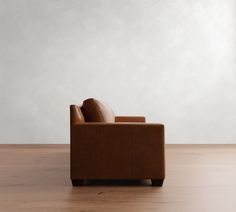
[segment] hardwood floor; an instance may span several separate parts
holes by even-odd
[[[111,182],[96,184],[75,188],[72,187],[69,176],[69,145],[0,145],[0,212],[17,211],[37,211],[43,212],[58,211],[69,211],[92,212],[96,211],[107,212],[136,212],[151,211],[166,212],[170,211],[179,212],[211,212],[215,211],[226,212],[236,212],[236,145],[166,145],[166,155],[167,175],[163,187],[159,188],[149,186],[150,182],[146,181],[139,185],[137,183],[125,184]]]

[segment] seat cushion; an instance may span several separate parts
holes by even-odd
[[[92,98],[84,100],[83,104],[81,108],[82,111],[86,122],[103,122],[110,123],[115,122],[115,117],[113,112],[111,108],[100,101],[99,101],[95,99]]]

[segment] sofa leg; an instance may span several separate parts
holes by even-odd
[[[164,179],[151,179],[152,185],[152,186],[156,186],[161,187],[163,184]]]
[[[73,180],[71,179],[72,184],[74,187],[78,186],[82,186],[84,181],[80,179],[78,180]]]

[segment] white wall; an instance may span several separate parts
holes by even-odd
[[[0,0],[0,143],[69,143],[69,104],[78,103],[88,97],[93,97],[103,100],[112,106],[116,114],[145,115],[150,122],[163,122],[166,126],[166,143],[236,143],[236,0],[230,0],[69,0]]]

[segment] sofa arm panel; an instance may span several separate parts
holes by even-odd
[[[143,179],[150,179],[148,178],[157,179],[165,179],[165,146],[164,129],[164,125],[154,125],[145,124],[142,126],[138,126],[133,128],[133,143],[134,141],[133,150],[133,159],[134,157],[133,171],[136,176],[142,176]]]
[[[115,122],[140,122],[145,123],[146,121],[145,117],[141,116],[116,116],[115,118]]]
[[[164,179],[165,174],[164,153],[164,126],[161,124],[127,123],[97,123],[92,122],[73,125],[71,132],[71,178],[74,179],[152,179]]]

